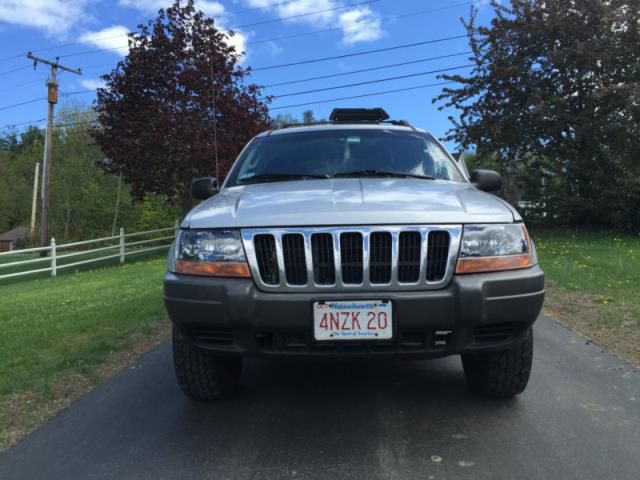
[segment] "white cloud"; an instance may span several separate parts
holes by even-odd
[[[350,10],[339,15],[339,21],[343,31],[343,42],[346,44],[351,44],[376,40],[380,38],[383,33],[381,27],[380,17],[367,7]]]
[[[345,3],[338,0],[299,0],[288,3],[274,4],[272,0],[245,0],[245,3],[252,7],[260,7],[276,13],[278,17],[288,22],[305,23],[312,25],[328,26],[333,25],[341,27],[343,34],[343,43],[350,44],[372,41],[381,37],[383,33],[381,26],[380,16],[367,7],[359,7],[340,9]]]
[[[112,49],[114,52],[124,56],[128,53],[128,41],[127,34],[130,30],[124,26],[116,25],[98,31],[86,33],[79,37],[79,41],[88,44],[93,45],[99,48]]]
[[[97,79],[80,79],[80,84],[85,88],[90,90],[94,90],[99,88],[103,88],[105,85],[104,81]]]
[[[247,51],[246,45],[247,43],[248,35],[236,30],[235,29],[233,37],[230,34],[226,42],[230,45],[235,47],[237,53],[240,54]],[[245,60],[246,55],[241,57],[241,62]],[[219,27],[223,30],[225,28]]]
[[[73,25],[82,20],[86,20],[90,18],[85,9],[88,0],[0,0],[0,22],[38,28],[44,30],[49,36],[57,36],[65,34]]]
[[[121,6],[131,7],[146,13],[157,13],[158,10],[162,8],[167,8],[173,4],[173,0],[119,0],[118,4]],[[224,6],[220,3],[216,1],[206,0],[197,0],[195,5],[196,9],[203,11],[206,15],[219,15],[224,12]]]
[[[145,13],[154,14],[160,9],[169,7],[173,4],[173,0],[119,0],[118,4],[122,6],[134,8]],[[195,4],[195,8],[201,11],[207,15],[213,17],[219,16],[225,12],[224,6],[220,2],[209,0],[196,0]],[[247,51],[246,46],[248,35],[238,30],[234,30],[235,35],[229,37],[228,42],[237,49],[236,50],[239,54]],[[216,19],[216,27],[225,32],[227,32],[223,21]],[[246,57],[242,57],[243,62]]]

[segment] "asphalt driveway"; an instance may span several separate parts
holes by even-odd
[[[136,479],[269,479],[292,478],[315,479],[516,479],[640,479],[640,372],[544,316],[536,325],[534,371],[527,391],[514,401],[495,401],[468,395],[458,357],[428,362],[250,362],[243,377],[242,390],[232,399],[209,405],[193,404],[182,395],[174,381],[169,344],[163,344],[56,416],[18,445],[0,454],[0,479],[80,479],[91,478]]]

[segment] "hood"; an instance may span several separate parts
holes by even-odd
[[[476,189],[470,184],[436,180],[367,178],[363,179],[337,179],[276,182],[239,186],[224,189],[218,194],[195,207],[186,217],[182,226],[192,228],[284,227],[289,226],[440,224],[485,223],[511,222],[520,218],[513,208],[499,198]]]

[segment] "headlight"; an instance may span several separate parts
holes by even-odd
[[[239,230],[181,230],[176,240],[175,257],[175,272],[180,273],[194,275],[228,277],[250,278],[250,273],[240,235]]]
[[[460,253],[456,268],[456,273],[460,274],[507,270],[525,268],[535,265],[536,261],[532,243],[526,229],[523,224],[498,224],[494,225],[465,225],[461,242]]]

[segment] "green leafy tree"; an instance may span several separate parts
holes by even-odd
[[[54,129],[54,160],[50,188],[50,232],[59,242],[100,237],[111,234],[116,207],[118,184],[118,178],[105,172],[97,164],[104,156],[91,139],[86,125],[80,122],[92,118],[93,112],[84,112],[77,106],[64,106],[61,110],[61,124],[74,124]],[[34,127],[19,135],[12,132],[8,138],[3,136],[5,148],[0,148],[0,233],[23,224],[28,226],[30,219],[34,169],[36,162],[42,162],[44,142],[41,130]],[[140,201],[132,195],[130,185],[124,184],[121,192],[117,228],[122,226],[130,232],[171,226],[180,217],[180,206],[161,194],[146,193]],[[38,216],[40,213],[40,201],[38,197]]]
[[[470,20],[464,24],[468,32],[474,66],[471,75],[444,75],[444,79],[456,82],[459,86],[444,89],[436,101],[441,103],[440,107],[456,107],[460,112],[459,118],[452,118],[453,125],[447,140],[458,142],[463,148],[473,148],[480,158],[494,156],[507,180],[516,178],[525,170],[530,195],[544,202],[553,213],[555,222],[561,220],[574,224],[595,224],[612,225],[636,231],[640,229],[640,163],[640,30],[640,1],[512,0],[507,4],[491,0],[495,15],[489,26],[477,25],[477,9],[472,9]]]

